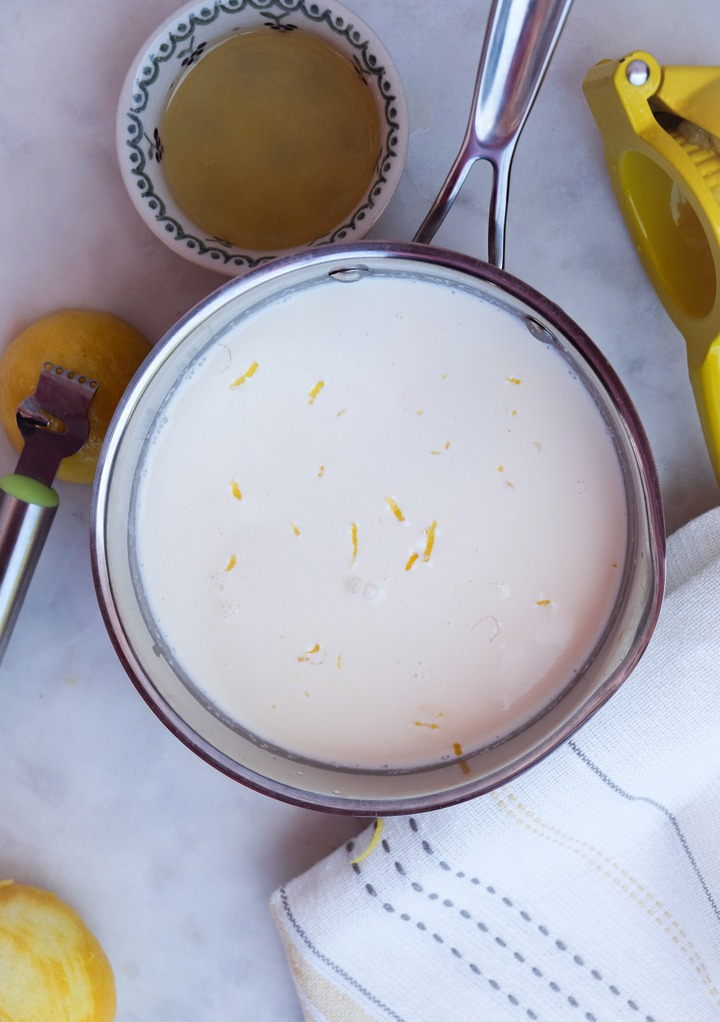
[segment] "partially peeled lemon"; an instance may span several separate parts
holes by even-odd
[[[0,358],[0,422],[14,447],[19,451],[23,442],[15,420],[18,404],[35,391],[43,364],[48,361],[98,381],[98,388],[88,410],[89,436],[82,448],[61,463],[57,478],[73,482],[92,483],[102,443],[115,409],[136,370],[151,349],[151,343],[133,326],[114,314],[101,311],[69,308],[56,311],[34,321],[11,341]]]
[[[75,911],[49,891],[9,881],[0,881],[0,1021],[5,1022],[113,1022],[116,1012],[116,996],[113,972],[102,947]]]

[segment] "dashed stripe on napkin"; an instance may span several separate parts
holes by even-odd
[[[388,914],[397,915],[400,921],[413,924],[417,930],[431,938],[438,945],[444,947],[453,958],[459,962],[464,962],[473,975],[486,981],[493,991],[504,994],[508,1002],[515,1007],[522,1008],[519,998],[513,993],[504,992],[500,984],[496,979],[484,975],[483,971],[476,962],[468,959],[466,955],[457,947],[448,943],[445,937],[434,928],[429,927],[425,922],[419,919],[415,919],[407,912],[399,913],[391,903],[384,901],[381,906]],[[525,1016],[531,1020],[536,1020],[540,1017],[532,1008],[525,1008]],[[377,898],[378,894],[371,884],[365,884],[365,890],[372,897]],[[594,1016],[586,1015],[587,1022],[597,1022]],[[577,1006],[578,1002],[569,997],[570,1004]],[[555,984],[556,990],[560,988]]]
[[[591,867],[603,873],[611,883],[623,890],[628,889],[628,899],[652,914],[695,971],[715,1003],[720,1005],[720,993],[698,952],[678,921],[671,916],[664,904],[606,853],[582,839],[566,833],[539,817],[537,813],[516,798],[515,794],[502,791],[490,793],[498,805],[510,818],[539,837],[564,847],[567,851],[580,857]]]
[[[456,869],[443,859],[438,859],[433,848],[426,839],[420,838],[420,846],[426,855],[432,857],[442,871],[470,884],[477,891],[482,890],[490,896],[499,898],[501,903],[548,940],[552,940],[556,949],[570,955],[574,964],[585,971],[630,1010],[639,1014],[641,1010],[637,1000],[623,995],[617,985],[604,979],[600,971],[587,965],[583,956],[570,950],[567,943],[559,938],[554,938],[546,925],[535,923],[530,913],[517,907],[511,898],[498,892],[493,885],[483,883],[478,877]],[[439,892],[428,891],[416,880],[410,880],[407,868],[397,859],[393,865],[397,873],[407,880],[414,894],[423,895],[432,902],[439,902],[443,908],[458,913],[462,919],[492,940],[495,945],[511,954],[515,962],[529,969],[533,977],[544,982],[552,993],[563,997],[572,1008],[583,1008],[577,996],[564,990],[554,978],[549,977],[536,965],[532,965],[523,953],[511,947],[503,937],[492,932],[484,920],[475,918],[472,912],[466,908],[458,908],[450,898],[441,899]],[[431,931],[422,920],[414,921],[416,928],[440,944],[446,944],[443,935]],[[382,901],[382,908],[390,914],[396,914],[402,922],[414,922],[409,913],[399,913],[389,901]],[[467,960],[467,954],[456,947],[449,947],[450,953],[459,960]],[[584,1022],[598,1022],[598,1016],[586,1009],[583,1016]],[[419,834],[419,826],[416,818],[410,817],[407,824],[415,834]],[[367,882],[364,890],[373,898],[379,898],[377,890]],[[525,1008],[526,1017],[534,1021],[539,1017],[533,1008]],[[387,855],[391,853],[390,843],[384,838],[379,845]],[[514,994],[506,994],[510,1004],[520,1007],[519,999]],[[474,974],[482,977],[482,972],[475,962],[469,963],[469,967]],[[501,993],[500,983],[488,978],[489,986]],[[353,863],[353,869],[359,875],[362,871],[359,863]],[[655,1022],[654,1017],[646,1014],[643,1022]],[[352,852],[354,845],[352,841],[345,846],[348,853]]]

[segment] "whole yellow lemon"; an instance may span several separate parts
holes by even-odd
[[[113,1022],[116,1012],[116,993],[112,969],[100,944],[74,910],[49,891],[9,881],[0,881],[0,1018],[9,1022]]]
[[[36,320],[12,340],[0,358],[0,422],[16,450],[20,451],[23,442],[15,418],[19,404],[34,392],[44,363],[48,361],[98,381],[99,385],[88,410],[90,431],[87,441],[77,453],[63,460],[57,478],[73,482],[89,483],[93,480],[102,442],[115,409],[132,376],[150,350],[152,345],[139,331],[122,319],[110,313],[83,309],[63,309]]]

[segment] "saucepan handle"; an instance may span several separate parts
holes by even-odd
[[[479,159],[487,160],[494,170],[488,230],[488,260],[502,269],[504,263],[505,235],[510,168],[517,140],[539,89],[573,0],[494,0],[491,10],[476,80],[471,115],[459,153],[439,193],[413,240],[428,243],[438,230],[456,197],[472,164]]]

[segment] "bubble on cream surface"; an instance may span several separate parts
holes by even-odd
[[[474,293],[439,282],[368,274],[348,285],[329,280],[262,307],[222,332],[201,367],[198,362],[160,412],[167,422],[148,445],[134,513],[139,573],[158,630],[191,683],[258,738],[305,758],[363,767],[411,768],[468,753],[517,729],[564,690],[597,644],[618,593],[625,558],[627,517],[621,468],[605,420],[570,365],[553,346],[534,338],[521,319]]]

